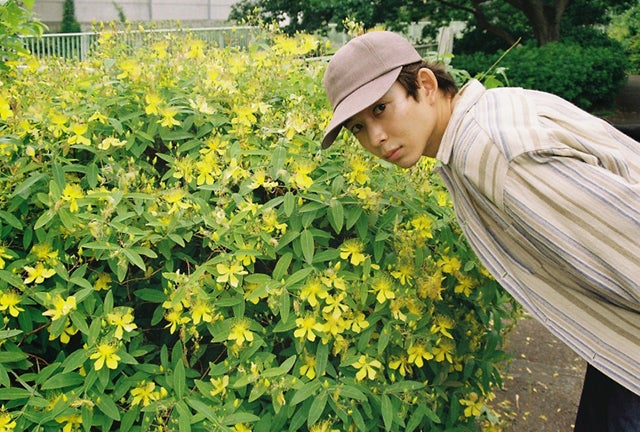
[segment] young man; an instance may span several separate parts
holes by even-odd
[[[412,167],[422,156],[435,157],[440,163],[438,169],[449,190],[460,226],[482,262],[494,276],[527,310],[589,363],[575,431],[640,431],[640,235],[640,144],[601,120],[551,94],[516,88],[485,89],[479,81],[472,80],[458,92],[454,81],[443,69],[427,64],[407,40],[391,32],[371,32],[352,40],[334,54],[325,72],[324,85],[334,112],[322,142],[323,149],[331,145],[343,126],[349,130],[370,153],[404,168]]]

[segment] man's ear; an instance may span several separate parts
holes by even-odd
[[[428,101],[434,102],[438,89],[438,84],[437,79],[435,75],[431,69],[427,68],[422,68],[418,71],[417,78],[419,86],[419,91],[422,96],[427,98]]]

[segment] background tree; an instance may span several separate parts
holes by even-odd
[[[466,22],[466,31],[471,32],[475,31],[487,35],[507,47],[522,37],[535,39],[539,46],[560,39],[565,26],[575,26],[587,24],[606,24],[613,13],[621,12],[632,5],[637,4],[637,0],[434,0],[426,2],[422,0],[327,0],[305,0],[297,2],[290,0],[243,0],[232,7],[231,19],[243,18],[256,13],[262,18],[269,20],[275,19],[284,24],[285,31],[292,32],[301,30],[310,31],[322,31],[331,23],[340,25],[346,17],[362,22],[366,28],[384,23],[391,29],[399,29],[411,22],[428,21],[427,35],[434,35],[435,30],[454,21]]]
[[[61,30],[62,33],[76,33],[81,31],[81,27],[75,16],[75,9],[74,0],[65,0],[63,7],[63,16]]]

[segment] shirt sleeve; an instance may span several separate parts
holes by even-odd
[[[531,252],[544,266],[553,266],[572,276],[582,287],[618,305],[640,313],[640,185],[603,167],[575,157],[542,152],[524,153],[511,161],[504,186],[503,207],[510,220],[513,229],[530,242]]]

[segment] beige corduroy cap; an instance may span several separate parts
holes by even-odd
[[[333,116],[325,132],[322,142],[322,148],[327,148],[333,143],[345,121],[377,101],[388,91],[399,76],[402,66],[423,60],[420,55],[409,41],[396,33],[385,31],[374,31],[354,38],[336,52],[331,59],[325,72],[323,83],[329,100],[333,108]]]

